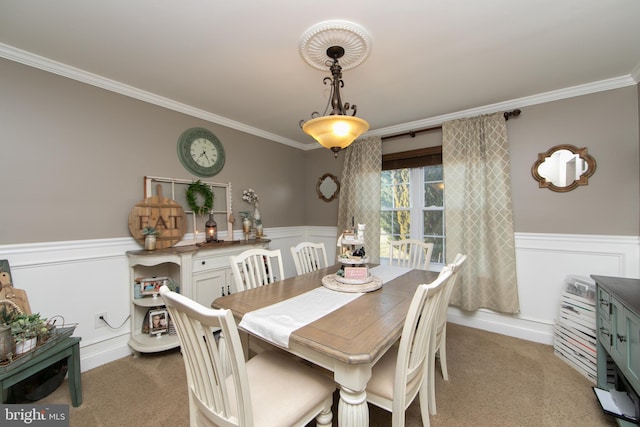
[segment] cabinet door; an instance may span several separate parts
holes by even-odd
[[[615,298],[611,298],[611,316],[610,321],[612,337],[611,340],[611,355],[615,362],[620,366],[626,366],[627,343],[626,334],[626,323],[624,306],[618,302]]]
[[[193,292],[192,299],[206,307],[211,307],[211,303],[222,295],[224,290],[224,294],[226,295],[228,291],[229,277],[230,276],[229,269],[221,269],[208,270],[205,272],[194,274],[193,279]]]
[[[625,310],[626,326],[626,336],[628,352],[627,355],[627,371],[626,375],[628,379],[637,390],[640,389],[640,319],[632,313]]]

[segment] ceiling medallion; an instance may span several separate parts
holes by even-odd
[[[327,49],[333,46],[340,46],[344,48],[345,53],[340,59],[340,65],[343,71],[355,68],[366,60],[371,50],[372,41],[368,31],[358,24],[342,20],[327,20],[319,23],[307,29],[303,34],[299,42],[299,51],[303,59],[314,68],[323,71],[327,71]]]

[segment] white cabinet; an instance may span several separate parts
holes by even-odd
[[[131,316],[130,320],[131,334],[129,345],[134,354],[163,351],[177,347],[179,344],[177,336],[167,333],[153,334],[143,331],[145,317],[150,309],[163,309],[164,305],[160,296],[146,295],[137,299],[134,284],[142,278],[164,277],[171,278],[180,288],[180,293],[208,307],[213,300],[230,292],[235,293],[236,289],[231,271],[229,257],[251,248],[268,248],[268,240],[256,240],[226,242],[213,245],[175,247],[153,251],[140,250],[127,252],[130,272],[130,294]]]

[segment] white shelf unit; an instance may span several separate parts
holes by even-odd
[[[180,246],[152,251],[139,250],[127,252],[130,274],[131,335],[129,345],[135,355],[168,350],[179,346],[178,336],[165,333],[158,336],[141,332],[144,318],[149,309],[156,307],[163,308],[164,304],[160,297],[146,296],[135,299],[134,282],[140,278],[167,277],[173,279],[180,289],[181,294],[207,307],[217,298],[228,293],[235,293],[236,289],[229,258],[251,248],[268,248],[269,240],[256,240],[225,242],[217,244]]]
[[[157,336],[142,332],[143,322],[148,311],[155,307],[163,308],[164,304],[160,296],[144,296],[140,298],[135,298],[134,291],[134,285],[137,279],[141,278],[164,277],[170,277],[177,283],[181,283],[181,266],[183,257],[177,254],[164,254],[157,256],[138,256],[129,254],[130,271],[131,333],[129,345],[136,355],[140,353],[156,352],[168,350],[177,347],[179,343],[177,335],[170,335],[166,333]]]

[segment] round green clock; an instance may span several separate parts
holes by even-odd
[[[197,127],[188,129],[181,134],[177,143],[177,151],[179,160],[185,168],[196,176],[205,177],[210,177],[215,175],[221,171],[225,162],[225,154],[223,146],[217,137],[207,129]]]

